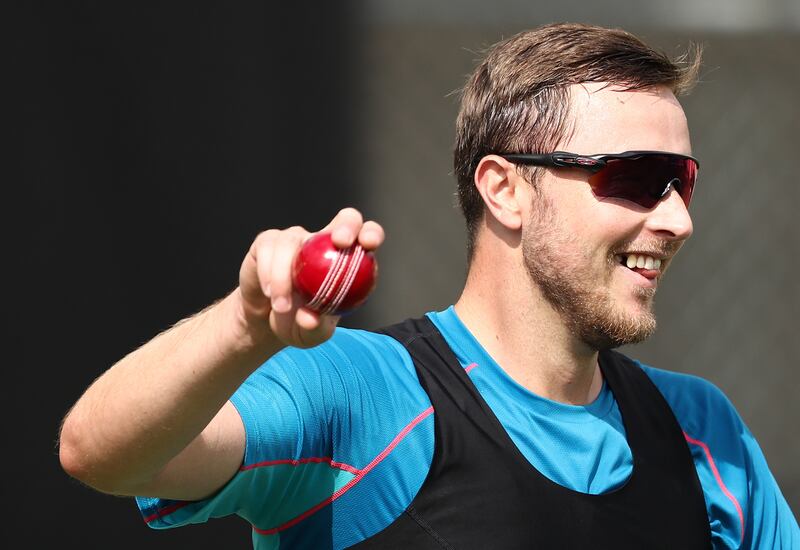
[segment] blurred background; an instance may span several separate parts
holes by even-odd
[[[683,101],[702,170],[692,209],[695,231],[658,295],[659,332],[648,342],[625,351],[653,366],[705,376],[725,391],[761,444],[773,472],[796,515],[800,509],[800,368],[795,345],[800,311],[797,151],[800,116],[800,4],[795,0],[676,0],[670,3],[627,0],[453,2],[344,0],[312,7],[255,2],[163,4],[80,2],[65,3],[19,2],[5,21],[11,41],[6,88],[10,90],[8,164],[12,169],[4,217],[10,261],[11,330],[6,339],[12,361],[4,370],[7,431],[3,538],[21,534],[34,548],[73,542],[87,548],[250,547],[249,526],[235,518],[161,533],[145,528],[131,500],[97,494],[68,478],[59,467],[56,444],[59,421],[90,382],[116,361],[180,319],[193,314],[236,287],[239,265],[252,239],[262,229],[300,224],[317,230],[342,207],[351,204],[385,225],[388,238],[379,255],[381,276],[375,293],[362,310],[343,320],[345,326],[374,327],[448,306],[456,300],[465,276],[464,226],[455,204],[451,157],[459,88],[486,46],[521,30],[552,21],[578,21],[626,28],[673,56],[695,41],[706,46],[702,83]]]

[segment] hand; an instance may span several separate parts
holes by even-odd
[[[284,345],[307,348],[320,344],[331,336],[339,319],[335,316],[320,315],[303,307],[302,300],[293,287],[292,278],[292,266],[296,255],[302,245],[312,234],[301,227],[294,227],[284,230],[269,230],[258,234],[240,268],[239,285],[241,300],[241,315],[248,335],[259,337],[267,331]],[[334,244],[341,248],[348,248],[356,241],[367,250],[376,250],[384,241],[384,231],[380,225],[372,221],[364,222],[360,212],[352,208],[344,208],[322,231],[331,231]]]

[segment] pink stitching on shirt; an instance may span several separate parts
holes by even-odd
[[[171,514],[179,509],[184,507],[191,503],[190,501],[182,501],[173,504],[162,509],[158,510],[153,514],[144,518],[143,518],[145,523],[149,523],[153,521],[164,517]]]
[[[250,470],[255,468],[282,465],[291,465],[295,466],[310,463],[327,463],[332,467],[358,475],[361,473],[361,470],[347,464],[333,461],[331,457],[311,457],[297,460],[289,459],[266,461],[241,466],[239,470],[244,471]],[[144,518],[145,524],[164,517],[191,503],[190,501],[182,501],[169,506],[157,511],[153,514]]]
[[[478,367],[478,365],[477,363],[473,363],[465,367],[465,371],[467,374],[476,367]]]
[[[416,417],[404,428],[400,431],[381,453],[380,453],[351,480],[332,495],[321,502],[292,519],[276,527],[268,529],[263,529],[253,526],[253,529],[260,534],[265,535],[270,535],[289,528],[323,508],[337,499],[347,492],[360,481],[376,466],[391,453],[391,452],[414,427],[435,411],[431,406]]]
[[[683,431],[685,439],[690,443],[701,447],[705,454],[717,483],[724,494],[734,505],[738,514],[740,522],[740,545],[743,541],[744,537],[745,526],[742,509],[734,495],[728,490],[723,481],[707,444],[699,440],[694,439],[684,432]]]

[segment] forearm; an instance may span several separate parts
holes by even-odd
[[[253,370],[283,345],[271,335],[266,319],[260,335],[245,329],[240,316],[238,290],[215,305],[171,328],[121,360],[93,383],[69,413],[62,428],[61,443],[61,458],[63,466],[71,475],[102,491],[128,493],[145,484],[199,435],[236,389]]]
[[[244,380],[263,362],[285,346],[309,348],[320,344],[332,336],[339,317],[319,314],[306,308],[294,297],[293,260],[309,233],[298,226],[282,230],[267,230],[257,236],[241,263],[238,289],[215,305],[171,328],[121,360],[93,383],[68,414],[61,429],[60,455],[62,466],[72,476],[101,491],[122,494],[142,494],[180,499],[196,499],[209,495],[227,482],[240,466],[245,444],[244,426],[235,408],[224,404]],[[326,226],[336,247],[347,249],[357,241],[367,250],[375,250],[383,240],[383,229],[374,222],[363,222],[360,212],[346,207]]]

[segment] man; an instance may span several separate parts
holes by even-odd
[[[800,548],[800,532],[757,444],[725,396],[706,381],[641,365],[609,350],[647,337],[655,330],[652,302],[660,277],[693,230],[688,210],[697,170],[684,113],[674,95],[690,87],[700,60],[681,67],[624,31],[566,24],[541,27],[496,44],[466,83],[458,121],[455,163],[461,204],[467,220],[470,265],[464,291],[454,307],[374,333],[334,328],[338,319],[305,310],[291,287],[291,262],[309,233],[300,228],[266,231],[256,238],[241,266],[239,287],[223,300],[160,335],[116,364],[90,387],[64,420],[60,459],[67,472],[101,491],[136,496],[146,522],[159,529],[236,513],[252,524],[255,547],[498,548],[709,548]],[[383,228],[346,208],[325,228],[341,248],[356,242],[373,251],[383,242]]]

